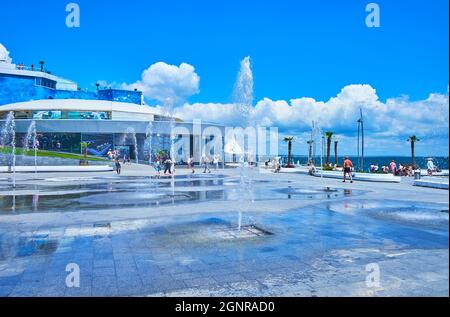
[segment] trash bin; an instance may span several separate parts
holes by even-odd
[[[419,170],[415,170],[414,173],[414,179],[417,180],[421,179],[421,171]]]

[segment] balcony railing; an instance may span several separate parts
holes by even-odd
[[[38,72],[47,74],[51,74],[50,72],[45,70],[43,71],[39,68],[41,67],[35,67],[20,65],[15,65],[16,70],[22,70]]]

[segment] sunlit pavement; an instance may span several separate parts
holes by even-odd
[[[295,174],[260,174],[255,171],[248,182],[241,184],[238,170],[220,170],[204,175],[199,168],[193,177],[185,170],[179,170],[175,179],[166,178],[158,180],[149,177],[154,174],[147,166],[125,166],[121,177],[111,173],[68,174],[21,174],[17,176],[17,187],[13,191],[7,175],[0,175],[0,296],[448,296],[449,274],[448,227],[448,190],[413,187],[410,179],[398,184],[357,182],[353,184]],[[72,273],[70,263],[80,268],[80,287],[74,287],[68,278]]]

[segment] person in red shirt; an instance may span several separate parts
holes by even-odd
[[[346,176],[348,173],[350,180],[350,182],[353,183],[352,174],[353,163],[352,162],[349,158],[350,157],[346,156],[344,162],[344,178],[343,182],[346,182]]]

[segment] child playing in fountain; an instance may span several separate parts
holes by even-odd
[[[115,160],[115,166],[117,174],[120,175],[121,173],[121,165],[118,157],[116,157]]]
[[[187,165],[188,163],[188,168],[191,169],[193,175],[195,173],[194,164],[194,160],[192,156],[188,159]]]
[[[156,178],[160,178],[161,176],[161,163],[159,158],[155,161],[154,167],[156,171]]]
[[[170,176],[172,173],[171,169],[172,167],[172,160],[169,158],[168,157],[164,163],[165,165],[164,175],[166,175],[168,171]]]

